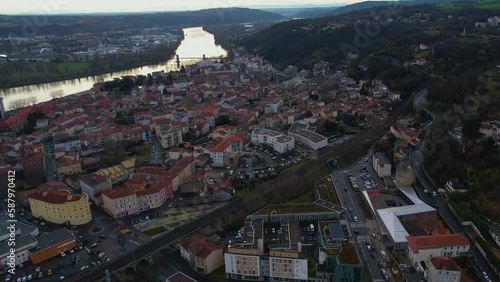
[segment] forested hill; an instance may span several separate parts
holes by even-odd
[[[47,35],[51,34],[60,35],[87,32],[100,32],[110,30],[124,29],[147,28],[159,26],[177,26],[244,23],[264,21],[278,21],[285,17],[276,13],[256,9],[240,8],[217,8],[194,11],[174,12],[144,13],[123,14],[63,15],[43,16],[33,17],[40,21],[39,17],[44,17],[44,24],[36,26],[38,35]],[[26,20],[31,16],[16,16],[0,15],[0,36],[6,37],[10,34],[18,34],[26,25]]]
[[[495,16],[499,11],[478,9],[469,7],[452,9],[444,8],[437,5],[402,6],[389,12],[388,7],[379,7],[367,10],[361,10],[342,15],[319,18],[289,21],[280,23],[244,38],[240,41],[241,45],[271,61],[277,67],[282,69],[292,64],[305,69],[311,69],[314,64],[323,61],[338,63],[346,59],[347,52],[358,53],[361,58],[373,53],[380,54],[387,45],[395,46],[390,54],[391,58],[395,59],[401,62],[410,58],[409,48],[418,44],[429,44],[438,40],[459,34],[465,28],[469,30],[473,28],[475,22],[485,22],[488,16]],[[366,27],[379,26],[373,31],[367,36]],[[376,15],[384,16],[389,13],[390,19],[383,18],[375,19]]]

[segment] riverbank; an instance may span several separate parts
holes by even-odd
[[[150,53],[133,54],[121,56],[115,56],[107,57],[97,60],[81,62],[64,62],[60,63],[52,62],[10,63],[0,64],[0,91],[11,88],[37,85],[41,84],[58,82],[64,80],[74,80],[92,76],[100,76],[108,73],[119,72],[134,68],[163,63],[173,58],[176,50],[182,40],[180,40],[174,45],[164,45],[148,51]]]

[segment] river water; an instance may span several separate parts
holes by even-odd
[[[4,105],[7,110],[11,109],[11,104],[15,103],[20,100],[26,100],[38,103],[48,101],[52,99],[56,96],[64,96],[88,90],[96,83],[127,75],[146,75],[153,72],[163,70],[168,71],[177,69],[175,57],[159,64],[133,68],[121,71],[92,76],[49,83],[17,87],[0,90],[0,96],[4,98]],[[192,64],[200,60],[191,58],[202,58],[204,54],[207,58],[222,57],[227,56],[227,52],[220,45],[216,45],[214,35],[205,31],[201,27],[183,28],[184,38],[176,51],[176,55],[179,55],[182,65]]]

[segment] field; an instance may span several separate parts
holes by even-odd
[[[431,36],[437,36],[441,34],[441,31],[439,29],[433,28],[425,28],[424,30],[424,34]]]
[[[487,1],[480,1],[474,6],[483,9],[500,9],[500,0],[489,0]]]
[[[166,231],[168,230],[164,227],[162,226],[158,226],[160,227],[157,227],[143,231],[145,232],[142,232],[150,236],[153,236],[161,233]]]

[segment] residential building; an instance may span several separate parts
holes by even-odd
[[[135,214],[139,212],[139,202],[137,198],[136,191],[133,189],[110,189],[102,191],[103,208],[105,212],[112,216],[114,218],[120,218],[126,216]]]
[[[444,256],[455,257],[466,255],[469,251],[470,247],[470,243],[466,237],[460,233],[455,234],[449,234],[426,236],[408,236],[408,257],[413,264],[423,261],[427,262],[434,257]]]
[[[54,231],[41,236],[37,238],[38,244],[36,248],[31,249],[29,257],[34,266],[43,262],[55,257],[59,256],[61,252],[66,252],[78,246],[77,241],[75,237],[65,228],[61,228]]]
[[[60,191],[49,190],[47,191],[39,191],[29,196],[29,202],[33,217],[53,223],[57,224],[80,225],[86,224],[92,220],[92,216],[90,209],[89,200],[87,194],[71,194]]]
[[[375,171],[379,177],[391,176],[391,170],[392,166],[390,161],[383,152],[378,152],[373,154],[372,159],[372,165]]]
[[[461,192],[465,192],[467,191],[466,188],[458,178],[454,178],[449,180],[445,183],[445,192],[448,194],[456,191]]]
[[[294,138],[295,142],[301,143],[303,145],[314,150],[318,150],[327,146],[328,145],[328,141],[326,137],[309,130],[310,126],[307,124],[302,124],[296,122],[290,127],[288,131],[288,135]]]
[[[278,132],[269,129],[257,128],[252,131],[251,138],[251,142],[256,145],[261,144],[265,144],[271,146],[273,150],[281,154],[283,154],[293,150],[294,148],[294,138],[290,136],[283,135]]]
[[[181,255],[189,264],[195,271],[205,274],[208,274],[220,267],[224,264],[223,248],[219,245],[210,243],[208,239],[204,237],[198,237],[188,236],[181,239],[179,248]]]
[[[57,140],[54,141],[54,149],[60,148],[64,148],[66,150],[64,151],[76,150],[80,150],[81,148],[81,142],[79,136],[74,136],[70,137]]]
[[[430,282],[461,282],[461,276],[462,272],[460,268],[453,258],[444,256],[440,256],[438,257],[432,257],[428,265],[427,276],[427,280]]]
[[[106,189],[112,189],[112,182],[111,177],[107,176],[100,175],[92,173],[93,174],[86,175],[80,178],[79,182],[80,184],[81,192],[86,193],[93,202],[97,203],[99,201],[95,197],[95,195],[102,191]]]
[[[275,99],[271,102],[265,105],[264,111],[266,114],[271,113],[275,113],[280,111],[283,105],[283,99],[279,98]]]
[[[243,149],[243,139],[240,134],[236,134],[225,138],[217,145],[210,149],[211,165],[214,167],[224,167],[237,165],[239,161],[240,155]]]
[[[40,119],[36,120],[36,128],[38,129],[43,128],[48,126],[48,119],[44,118],[45,119]]]
[[[82,169],[80,160],[76,160],[69,158],[63,157],[58,159],[57,160],[57,172],[58,176],[63,177],[69,175],[73,175],[82,173]]]
[[[163,149],[165,149],[175,147],[182,143],[183,143],[182,128],[182,127],[178,125],[164,124],[160,124],[162,125],[157,125],[155,128],[155,132],[158,139]]]
[[[488,137],[495,137],[499,135],[500,133],[500,121],[495,121],[497,120],[493,121],[482,122],[479,129],[479,133],[483,134]]]

